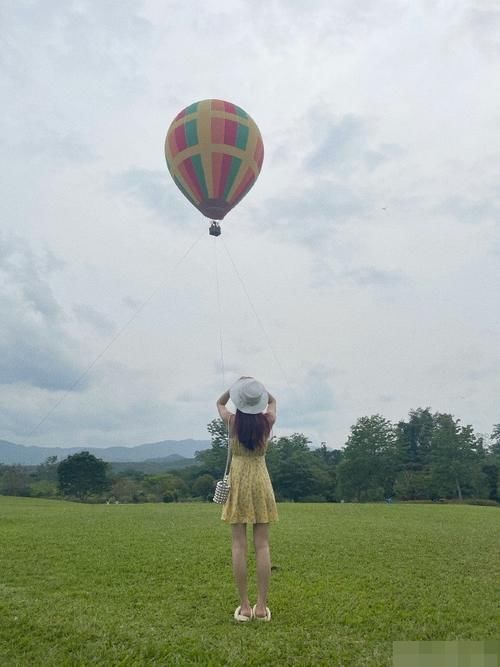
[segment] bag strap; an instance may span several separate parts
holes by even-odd
[[[227,477],[229,470],[232,455],[230,443],[230,433],[229,428],[230,422],[230,418],[228,418],[227,432],[228,434],[228,452],[226,461],[226,465],[224,474],[224,478]]]

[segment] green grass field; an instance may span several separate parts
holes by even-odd
[[[113,665],[315,665],[374,666],[392,664],[392,642],[400,640],[480,640],[500,637],[500,512],[494,507],[398,504],[279,504],[280,522],[271,528],[272,579],[269,602],[273,615],[271,623],[236,624],[232,617],[237,602],[230,561],[230,528],[220,520],[220,507],[210,504],[87,505],[58,501],[0,497],[0,666]],[[255,598],[255,560],[250,550],[251,599]]]

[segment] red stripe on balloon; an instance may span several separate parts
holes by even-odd
[[[224,144],[224,122],[225,122],[223,118],[213,117],[211,120],[211,135],[212,143],[219,144]]]
[[[236,114],[236,108],[234,104],[228,102],[224,102],[224,109],[226,112]]]
[[[198,176],[192,161],[192,157],[186,160],[186,168],[189,175],[192,183],[192,187],[193,187],[199,199],[202,200],[204,196],[202,188],[199,182]]]
[[[221,185],[222,179],[221,179],[223,159],[223,153],[212,153],[212,173],[214,194],[214,198],[222,198],[224,190]]]
[[[253,184],[255,180],[255,176],[252,169],[248,168],[243,179],[238,187],[229,201],[232,207],[246,194]]]
[[[225,154],[223,154],[221,169],[220,188],[220,196],[223,197],[224,192],[226,183],[230,172],[232,161],[232,156]]]
[[[183,150],[187,147],[185,132],[185,128],[184,124],[179,126],[174,130],[178,151],[179,152]]]
[[[203,198],[202,192],[198,181],[196,173],[191,161],[191,158],[188,158],[179,165],[179,170],[188,186],[197,199],[201,201]]]
[[[217,100],[213,99],[212,102],[211,107],[212,111],[224,111],[225,109],[225,102],[221,100]]]
[[[226,120],[224,130],[224,144],[232,146],[236,146],[236,139],[238,126],[237,122],[230,120]]]

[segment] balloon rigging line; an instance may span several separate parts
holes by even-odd
[[[259,316],[247,290],[243,280],[224,240],[222,239],[225,250],[230,260],[234,270],[240,282],[247,299],[259,325],[260,325],[273,356],[287,384],[292,391],[294,390],[280,362],[272,344],[269,336],[260,317]]]
[[[224,364],[223,343],[222,315],[221,301],[220,294],[220,287],[218,267],[217,254],[217,239],[218,238],[214,237],[214,247],[215,269],[217,296],[218,309],[219,331],[220,353],[221,360],[222,382],[223,390],[225,390],[225,368]]]
[[[61,398],[53,405],[45,415],[27,435],[26,437],[31,437],[39,428],[54,412],[83,379],[84,379],[101,358],[107,353],[112,346],[155,296],[165,285],[165,280],[160,285],[154,289],[144,302],[135,310],[131,316],[112,338],[104,348],[65,392]],[[173,273],[177,269],[206,232],[205,231],[192,243],[172,268],[168,277],[170,278]]]

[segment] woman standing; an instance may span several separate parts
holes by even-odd
[[[223,509],[221,518],[232,525],[232,552],[233,570],[240,597],[240,606],[235,610],[234,618],[239,621],[248,621],[255,617],[260,620],[271,621],[271,613],[267,605],[267,598],[271,569],[268,529],[269,523],[279,520],[273,489],[265,461],[265,456],[272,427],[276,419],[276,400],[266,390],[260,382],[251,377],[242,377],[217,400],[217,409],[222,420],[228,424],[232,455],[230,471],[230,490],[228,499]],[[253,536],[256,558],[258,596],[256,605],[252,608],[249,602],[247,584],[247,523],[253,524]],[[230,397],[237,409],[234,415],[225,407]]]

